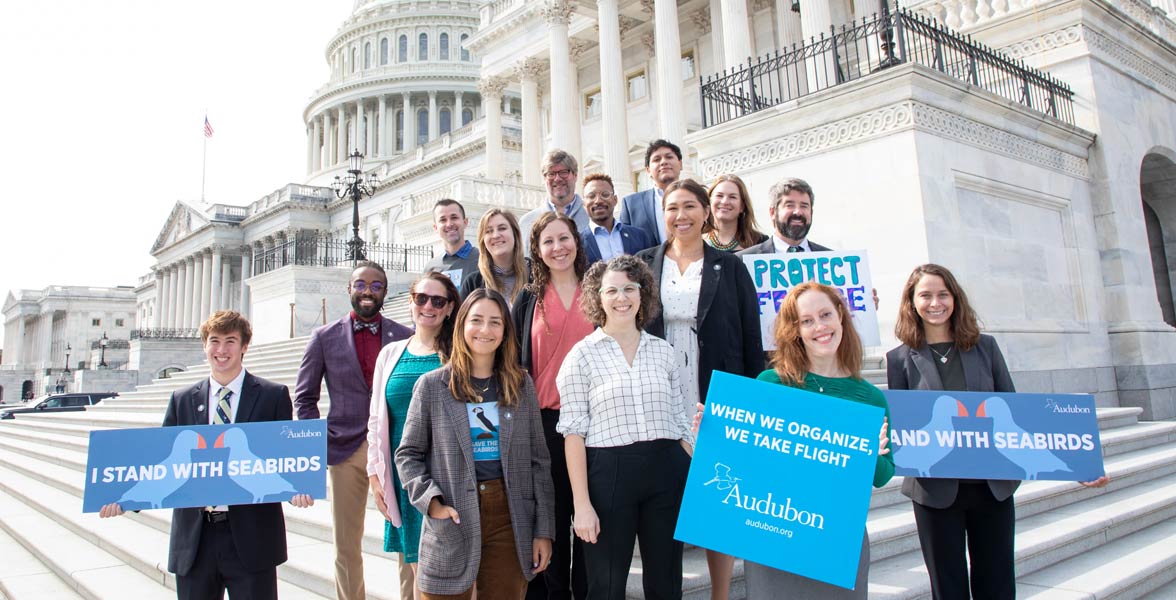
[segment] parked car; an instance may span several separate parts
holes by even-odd
[[[0,420],[14,419],[17,414],[26,413],[39,413],[83,411],[88,406],[98,403],[107,398],[116,397],[118,393],[108,392],[99,393],[76,393],[54,394],[41,399],[31,401],[25,405],[0,411]]]

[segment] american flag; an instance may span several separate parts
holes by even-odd
[[[204,122],[203,131],[206,138],[211,138],[213,134],[213,129],[206,115]]]

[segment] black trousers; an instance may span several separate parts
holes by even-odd
[[[583,544],[572,532],[572,522],[574,503],[568,474],[563,436],[556,429],[559,417],[559,410],[541,409],[541,417],[545,439],[550,455],[554,490],[556,529],[553,544],[553,556],[547,569],[529,583],[526,600],[585,600],[586,586]]]
[[[936,509],[913,503],[914,511],[921,548],[930,577],[933,598],[940,600],[965,600],[970,597],[979,600],[1009,600],[1016,596],[1014,556],[1015,520],[1015,503],[1012,496],[1003,501],[996,501],[986,483],[961,483],[954,503],[946,509]],[[971,577],[968,570],[968,557],[971,561]]]
[[[243,567],[232,538],[231,520],[217,523],[203,522],[198,552],[191,569],[187,575],[175,575],[178,600],[222,600],[227,589],[232,600],[274,600],[278,599],[276,567],[254,572],[246,571]]]
[[[644,596],[647,600],[682,599],[683,544],[673,538],[690,461],[689,456],[677,440],[656,440],[620,447],[587,449],[588,484],[590,499],[600,521],[600,533],[595,544],[584,544],[589,600],[623,600],[636,538],[640,548]]]

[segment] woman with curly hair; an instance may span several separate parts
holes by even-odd
[[[635,539],[640,543],[645,598],[682,598],[682,544],[673,538],[694,441],[688,417],[681,409],[679,371],[671,344],[641,329],[658,311],[658,292],[651,271],[641,259],[624,255],[592,265],[584,279],[581,301],[585,314],[599,328],[575,345],[566,358],[556,379],[563,403],[558,429],[565,438],[567,466],[574,496],[575,533],[583,543],[587,575],[587,599],[623,600]]]
[[[587,266],[581,238],[574,221],[565,215],[552,211],[538,217],[531,231],[530,244],[532,281],[517,298],[511,310],[520,345],[520,362],[535,382],[544,433],[552,459],[551,472],[555,490],[556,535],[552,565],[541,582],[532,585],[527,597],[538,597],[544,589],[553,596],[566,597],[574,587],[578,597],[582,597],[583,575],[582,553],[570,534],[573,502],[564,453],[564,439],[556,429],[562,402],[555,382],[559,369],[572,347],[595,328],[580,309],[581,282]]]

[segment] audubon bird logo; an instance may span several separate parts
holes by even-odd
[[[714,483],[717,490],[727,490],[733,487],[741,478],[734,477],[730,475],[731,468],[723,463],[716,463],[714,467],[715,471],[715,476],[710,480],[702,485],[709,486]]]

